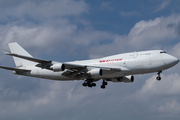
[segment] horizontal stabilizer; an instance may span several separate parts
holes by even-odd
[[[12,54],[8,51],[4,49],[1,49],[1,50],[5,55],[9,55]]]
[[[0,68],[2,68],[8,70],[16,71],[23,72],[30,72],[32,70],[21,69],[8,67],[0,66]]]

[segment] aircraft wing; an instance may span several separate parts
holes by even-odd
[[[21,69],[8,67],[0,66],[0,68],[2,68],[8,70],[16,71],[21,72],[30,72],[32,70]]]
[[[66,66],[66,69],[76,69],[80,68],[78,69],[87,68],[101,68],[101,69],[109,71],[109,70],[118,72],[121,71],[128,71],[130,70],[124,67],[119,68],[113,67],[107,67],[99,66],[85,65],[74,64],[68,63],[64,62],[66,63],[62,63]]]
[[[102,69],[104,73],[113,73],[123,71],[128,71],[130,70],[124,67],[117,68],[115,67],[110,67],[96,66],[86,65],[74,64],[66,62],[64,63],[60,63],[64,65],[65,65],[65,69],[67,69],[61,74],[67,77],[72,77],[78,79],[82,79],[83,77],[87,77],[85,73],[90,69],[97,68],[98,68]],[[61,62],[50,61],[52,60],[46,60],[30,57],[16,54],[8,52],[9,51],[2,49],[4,50],[2,50],[4,54],[17,57],[20,58],[34,62],[35,62],[39,63],[35,66],[45,69],[53,70],[50,67],[54,64],[59,63]],[[10,70],[20,71],[21,69],[5,67],[0,67],[2,68]]]
[[[49,66],[49,64],[53,65],[50,63],[54,62],[50,60],[47,60],[36,58],[25,56],[12,53],[9,52],[9,51],[2,49],[3,53],[7,55],[13,56],[27,60],[34,62],[41,63],[36,65],[38,67],[43,66],[47,66],[47,63]],[[127,70],[129,69],[123,68],[124,69],[118,68],[112,68],[106,67],[94,66],[86,65],[88,66],[84,65],[75,64],[67,63],[63,63],[66,67],[66,69],[80,69],[88,67],[102,68],[104,70],[113,70],[118,71]],[[57,63],[59,63],[58,61]]]
[[[66,66],[66,70],[61,74],[64,76],[73,78],[78,79],[83,79],[84,77],[84,79],[88,76],[86,75],[87,69],[99,68],[103,70],[103,73],[109,74],[112,73],[124,71],[128,71],[130,70],[124,67],[119,68],[111,67],[94,66],[88,65],[71,64],[69,63],[62,63]]]
[[[74,64],[68,63],[63,63],[66,67],[67,69],[71,69],[84,68],[90,67],[95,68],[102,68],[104,70],[110,70],[121,71],[121,69],[120,68],[116,68],[104,67],[97,66],[85,65]]]

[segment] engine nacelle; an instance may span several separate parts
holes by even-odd
[[[115,82],[119,82],[130,83],[134,81],[134,76],[132,75],[128,75],[130,76],[125,76],[117,78],[118,79],[114,79],[111,81]]]
[[[94,68],[92,69],[86,73],[90,74],[92,77],[98,77],[103,75],[103,70],[99,68]]]
[[[62,63],[57,63],[53,64],[51,67],[50,65],[50,69],[51,69],[56,72],[60,71],[64,71],[65,69],[65,65]]]

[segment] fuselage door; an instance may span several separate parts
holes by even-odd
[[[136,58],[138,56],[138,52],[135,51],[133,57],[134,58]]]

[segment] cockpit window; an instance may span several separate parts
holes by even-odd
[[[159,53],[166,53],[166,51],[162,51]]]

